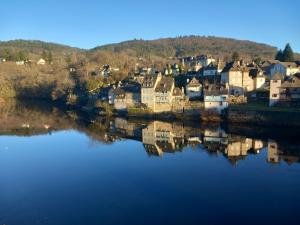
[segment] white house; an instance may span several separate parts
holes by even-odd
[[[21,60],[23,61],[16,61],[16,65],[24,65],[25,63],[25,61]]]
[[[270,81],[270,85],[269,102],[269,106],[271,106],[280,101],[280,87],[282,83],[284,78],[282,74],[278,73],[277,73],[273,75]]]
[[[186,92],[186,95],[190,98],[198,98],[202,96],[202,85],[194,76],[190,82],[188,78],[187,80],[187,84],[185,88]]]
[[[217,90],[215,88],[211,90],[206,90],[204,93],[204,104],[205,110],[214,110],[220,113],[223,110],[228,107],[228,90],[224,89]]]
[[[37,61],[37,65],[45,65],[46,63],[46,61],[42,58],[41,58]]]
[[[215,62],[216,61],[212,56],[208,55],[201,55],[197,57],[199,63],[200,63],[202,67],[206,67],[210,64]]]
[[[215,62],[211,62],[208,66],[203,69],[203,76],[213,76],[220,75],[221,71],[222,73],[223,68],[224,67],[222,67],[220,62],[216,63]]]

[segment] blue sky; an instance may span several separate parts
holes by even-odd
[[[217,0],[212,1],[192,0],[153,0],[149,1],[125,0],[94,1],[90,0],[80,1],[61,1],[51,0],[35,1],[31,0],[21,1],[1,1],[0,26],[0,40],[23,39],[35,39],[60,43],[83,48],[91,48],[101,44],[113,43],[135,38],[152,39],[163,37],[175,37],[181,35],[209,35],[256,41],[272,45],[282,49],[288,41],[296,52],[300,52],[300,22],[299,15],[300,1],[296,0],[273,1],[269,0],[257,0],[247,1],[229,0],[225,1]]]

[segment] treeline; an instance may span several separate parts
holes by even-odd
[[[119,53],[128,51],[136,56],[145,57],[157,56],[166,58],[171,57],[180,57],[201,54],[211,54],[217,57],[225,60],[230,58],[233,52],[239,52],[240,56],[250,59],[259,57],[263,59],[267,59],[274,58],[277,48],[265,44],[261,44],[249,41],[235,40],[235,39],[205,36],[183,36],[183,37],[159,39],[150,41],[142,40],[136,40],[96,47],[90,51],[94,51],[105,50]]]

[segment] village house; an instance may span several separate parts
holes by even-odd
[[[280,96],[280,100],[281,102],[290,103],[291,105],[300,106],[300,73],[296,73],[298,74],[291,75],[291,76],[286,78],[286,79],[279,88]]]
[[[198,62],[200,63],[201,67],[206,67],[210,64],[215,62],[216,60],[210,55],[201,55],[196,57]]]
[[[270,85],[269,100],[269,106],[273,106],[275,104],[280,101],[280,87],[284,79],[284,76],[282,74],[278,73],[277,73],[273,75],[270,81]]]
[[[142,103],[144,104],[155,113],[171,111],[172,107],[173,96],[173,92],[175,87],[174,79],[171,77],[162,76],[159,72],[159,74],[145,76],[144,81],[142,85],[141,95]]]
[[[254,90],[259,89],[264,87],[266,80],[266,78],[263,71],[261,69],[257,68],[249,68],[249,74],[250,76],[253,80],[253,88]]]
[[[250,77],[248,68],[245,66],[239,61],[235,61],[235,62],[230,63],[225,67],[221,73],[221,84],[226,85],[226,88],[229,89],[229,94],[233,96],[240,96],[245,94],[245,92],[252,91],[254,88],[254,83],[252,78]]]
[[[109,77],[111,73],[111,70],[110,65],[106,64],[104,65],[103,65],[100,71],[100,74],[105,77]]]
[[[274,74],[278,73],[282,74],[284,76],[290,76],[299,72],[300,72],[300,67],[294,62],[279,62],[272,64],[272,65],[270,69],[270,77],[271,79]]]
[[[16,65],[25,65],[25,61],[21,60],[23,61],[16,61]]]
[[[46,64],[46,60],[45,60],[42,58],[41,58],[37,61],[37,65],[45,65]]]
[[[204,90],[204,104],[205,110],[214,110],[220,113],[226,108],[228,107],[228,90],[221,87],[222,88],[211,87],[211,88]]]
[[[219,60],[216,64],[216,62],[212,62],[207,66],[203,68],[203,75],[204,77],[209,76],[215,76],[220,75],[224,67],[220,61]]]
[[[141,86],[138,84],[129,84],[131,85],[127,85],[124,87],[115,89],[114,108],[119,111],[125,111],[129,108],[138,104],[141,103]]]
[[[197,99],[202,97],[202,85],[199,81],[199,80],[194,77],[191,80],[187,79],[187,83],[185,89],[186,94],[189,98],[190,99]]]

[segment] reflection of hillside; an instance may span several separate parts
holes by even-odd
[[[72,128],[70,121],[66,120],[66,115],[56,108],[42,102],[39,102],[38,105],[31,105],[11,100],[13,101],[8,101],[4,104],[0,105],[0,134],[22,135],[26,136],[42,134],[46,134],[56,130],[68,129]]]

